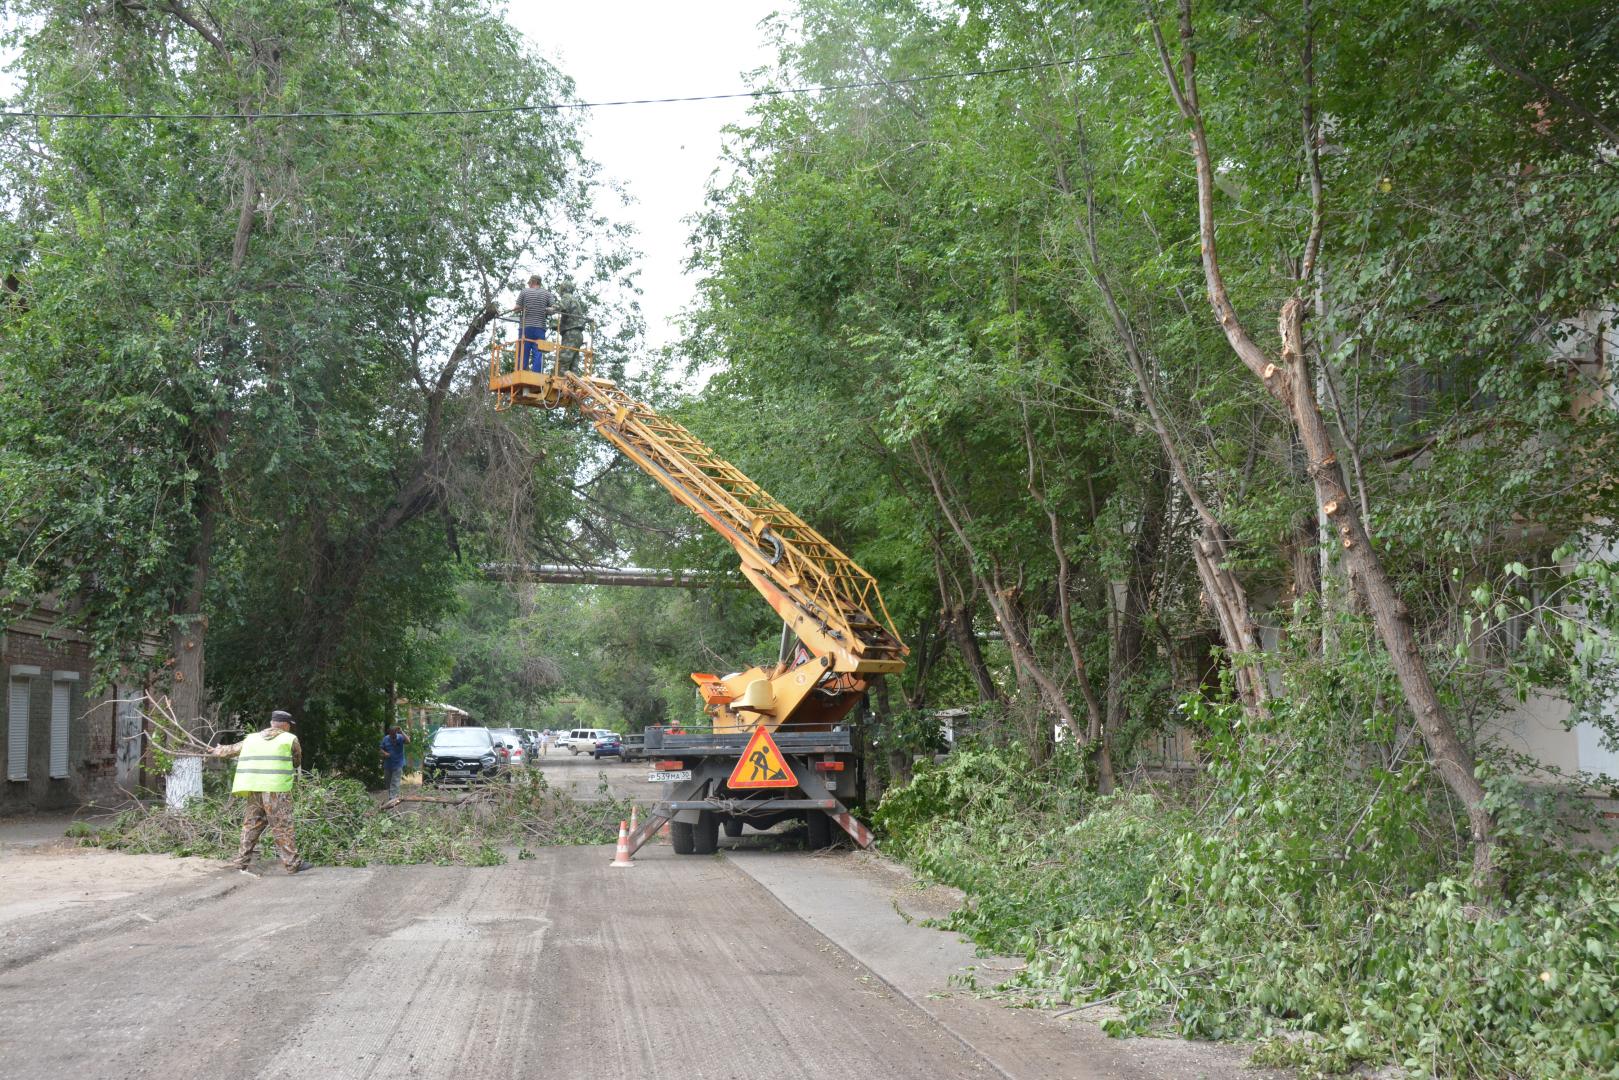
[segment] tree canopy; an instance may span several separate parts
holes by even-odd
[[[988,617],[1004,636],[1021,700],[1077,724],[1099,749],[1165,723],[1172,694],[1212,676],[1201,657],[1218,641],[1250,701],[1288,691],[1294,646],[1303,672],[1356,657],[1367,708],[1383,714],[1403,692],[1396,668],[1348,643],[1374,627],[1353,558],[1309,489],[1310,464],[1280,404],[1226,346],[1227,327],[1238,324],[1280,359],[1276,319],[1290,295],[1306,301],[1309,380],[1359,518],[1427,652],[1426,668],[1469,737],[1509,703],[1500,680],[1575,700],[1576,716],[1608,724],[1591,695],[1612,649],[1528,593],[1605,601],[1580,568],[1612,541],[1614,411],[1599,407],[1616,265],[1603,236],[1619,207],[1611,146],[1611,75],[1580,52],[1613,32],[1601,4],[1500,10],[1491,5],[1332,4],[1287,14],[1240,3],[1178,13],[1135,6],[806,2],[782,25],[781,82],[854,87],[762,103],[733,141],[735,173],[696,232],[705,293],[687,346],[718,373],[697,407],[736,436],[737,459],[790,502],[824,520],[898,594],[913,625]],[[1196,53],[1196,115],[1210,149],[1209,209],[1230,316],[1209,309],[1198,194],[1183,107],[1182,24]],[[1545,623],[1505,659],[1492,644],[1511,620]],[[932,79],[932,73],[1011,68],[990,78]],[[1547,631],[1584,646],[1543,648]]]
[[[213,647],[205,682],[216,705],[256,712],[274,703],[305,712],[319,756],[323,718],[367,704],[379,724],[389,690],[429,693],[440,671],[424,632],[453,608],[458,557],[532,531],[566,491],[535,468],[546,454],[578,458],[570,430],[496,421],[475,380],[497,300],[547,252],[547,274],[623,278],[621,236],[592,203],[594,167],[582,157],[574,119],[560,113],[295,120],[260,118],[264,113],[396,110],[567,98],[572,86],[486,4],[334,5],[246,1],[206,7],[29,3],[16,8],[17,103],[46,112],[231,114],[227,120],[51,119],[6,124],[0,158],[9,196],[0,236],[11,278],[0,352],[0,442],[5,445],[4,584],[8,597],[64,596],[106,659],[141,665],[154,632],[183,716],[203,708],[204,652]]]

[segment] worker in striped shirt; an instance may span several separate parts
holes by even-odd
[[[522,343],[522,354],[521,365],[524,370],[540,372],[545,368],[542,354],[535,342],[546,339],[547,319],[556,309],[556,297],[548,290],[543,288],[539,275],[532,275],[528,280],[528,287],[519,291],[516,304],[510,313],[519,315],[520,327],[519,337]]]

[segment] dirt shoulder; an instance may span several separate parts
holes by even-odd
[[[0,820],[0,971],[40,959],[84,936],[139,922],[154,922],[181,908],[233,889],[247,880],[214,860],[120,853],[82,845],[65,835],[73,817],[62,815]]]

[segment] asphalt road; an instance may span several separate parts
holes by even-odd
[[[553,748],[550,753],[539,758],[539,767],[551,785],[581,799],[594,799],[604,778],[612,795],[619,798],[633,798],[647,804],[665,796],[668,785],[648,782],[646,778],[653,766],[643,761],[624,763],[615,758],[596,760],[587,754],[575,755]]]
[[[256,879],[221,870],[194,884],[196,901],[141,911],[141,895],[102,903],[98,922],[0,962],[0,1074],[41,1080],[119,1078],[526,1077],[700,1080],[880,1077],[892,1079],[997,1076],[991,1065],[790,912],[753,879],[722,858],[676,858],[663,846],[646,848],[633,870],[610,870],[604,848],[546,849],[536,858],[493,868],[420,867],[316,870],[294,878],[272,871]]]

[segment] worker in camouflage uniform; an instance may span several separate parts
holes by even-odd
[[[297,768],[301,765],[301,745],[291,730],[294,722],[289,712],[277,710],[271,713],[269,728],[246,737],[242,742],[213,748],[211,756],[238,758],[232,794],[243,795],[247,801],[238,854],[232,865],[245,873],[253,857],[262,834],[268,824],[283,867],[287,873],[294,874],[312,868],[310,864],[299,859],[296,851],[292,817],[292,788]]]
[[[585,307],[571,279],[565,279],[560,286],[554,309],[559,313],[559,332],[563,366],[563,370],[577,372],[581,370],[585,331],[588,321],[585,314]]]

